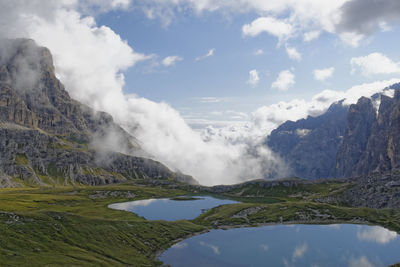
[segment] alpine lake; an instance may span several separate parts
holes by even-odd
[[[378,209],[317,202],[322,198],[338,194],[350,186],[348,182],[331,182],[299,184],[292,186],[279,184],[273,187],[248,184],[227,188],[223,187],[211,188],[174,184],[158,185],[135,182],[98,186],[68,186],[7,188],[0,191],[0,266],[157,266],[168,265],[177,267],[183,266],[385,266],[400,263],[400,247],[398,234],[400,230],[400,211],[396,209]]]
[[[380,226],[357,224],[276,224],[257,227],[248,227],[221,229],[213,229],[205,233],[193,236],[176,243],[158,257],[163,263],[174,267],[187,266],[197,267],[208,266],[235,267],[254,266],[347,266],[351,267],[360,266],[390,266],[400,261],[400,239],[397,233]],[[180,220],[192,220],[216,206],[239,203],[233,200],[216,198],[209,196],[179,196],[172,198],[150,199],[111,204],[107,207],[114,209],[132,212],[150,221],[155,220],[175,221]]]

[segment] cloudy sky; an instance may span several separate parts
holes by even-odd
[[[301,1],[271,1],[249,0],[227,1],[154,0],[150,1],[132,1],[126,9],[101,14],[96,18],[99,25],[108,25],[137,51],[152,57],[127,71],[125,90],[156,101],[165,101],[173,106],[191,123],[213,120],[226,121],[237,121],[248,120],[252,112],[263,106],[294,99],[309,100],[316,94],[326,89],[342,91],[359,84],[398,77],[400,59],[397,42],[399,31],[397,24],[400,13],[400,5],[398,1],[387,0],[381,1],[372,0],[332,1],[305,0]]]
[[[72,97],[96,109],[110,113],[118,123],[140,140],[144,149],[171,168],[190,174],[204,184],[231,183],[255,178],[284,176],[289,173],[284,163],[265,146],[265,139],[270,131],[286,120],[295,120],[324,112],[332,102],[345,98],[345,104],[355,103],[360,96],[369,96],[400,80],[400,54],[398,50],[400,13],[400,1],[393,0],[190,0],[0,0],[0,38],[26,37],[34,39],[38,44],[49,48],[53,54],[56,73]]]

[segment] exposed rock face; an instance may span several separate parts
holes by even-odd
[[[47,48],[37,46],[32,39],[17,39],[15,40],[1,40],[0,46],[0,121],[11,121],[30,128],[39,128],[49,133],[65,136],[87,142],[93,134],[104,135],[105,130],[113,129],[120,134],[122,138],[136,148],[137,153],[140,149],[135,139],[114,123],[111,116],[103,112],[95,112],[88,107],[72,99],[60,81],[56,78],[51,54]]]
[[[267,145],[287,162],[291,168],[293,175],[307,179],[331,177],[334,172],[337,152],[346,128],[346,120],[348,109],[341,101],[331,105],[327,112],[319,116],[315,117],[310,116],[306,119],[302,119],[295,122],[291,121],[287,121],[272,132],[267,140]]]
[[[375,95],[370,98],[361,97],[358,102],[347,107],[341,103],[333,104],[325,114],[317,117],[310,117],[295,122],[287,121],[272,132],[267,141],[267,145],[287,162],[292,169],[292,175],[308,179],[313,178],[352,177],[364,175],[375,172],[382,173],[400,168],[400,84],[395,84],[384,89],[384,93]],[[394,93],[394,97],[390,97],[386,95],[391,89]]]
[[[129,179],[165,179],[172,178],[189,182],[195,182],[192,177],[174,173],[160,163],[140,156],[147,154],[141,150],[136,139],[125,131],[113,121],[111,116],[103,112],[96,112],[71,98],[55,75],[51,54],[48,49],[36,45],[33,40],[23,39],[14,40],[0,40],[0,186],[12,186],[19,183],[40,184],[56,184],[79,183],[95,185],[123,181]],[[102,147],[93,147],[95,143],[101,143],[108,138],[110,133],[118,146],[111,151]]]
[[[361,99],[349,109],[354,112],[349,112],[348,125],[343,143],[341,144],[337,158],[336,173],[336,177],[347,177],[363,175],[373,172],[382,173],[400,168],[400,91],[395,90],[394,97],[389,97],[384,95],[380,95],[380,103],[378,115],[372,107],[371,100],[367,99]]]
[[[371,99],[363,97],[358,100],[357,104],[351,105],[347,116],[347,123],[346,132],[343,141],[339,147],[336,159],[335,176],[342,177],[344,176],[349,177],[354,174],[355,168],[366,148],[368,140],[371,134],[371,127],[376,121],[376,112],[373,106]]]

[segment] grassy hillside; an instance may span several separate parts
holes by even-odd
[[[152,266],[158,263],[153,260],[154,253],[161,249],[166,249],[173,240],[189,235],[194,232],[201,231],[204,227],[187,221],[169,222],[160,221],[148,222],[132,213],[108,209],[107,205],[111,203],[130,200],[125,196],[135,194],[135,199],[181,195],[182,191],[116,185],[107,187],[88,187],[49,189],[1,189],[0,195],[0,266],[53,266],[62,265],[69,266],[74,265],[97,266]]]
[[[312,202],[313,196],[337,194],[338,185],[334,184],[331,189],[318,190],[314,187],[294,189],[275,188],[269,198],[267,190],[260,196],[262,190],[254,187],[241,188],[239,192],[246,192],[247,197],[242,194],[238,196],[244,203],[220,206],[210,210],[192,221],[183,220],[174,222],[158,221],[147,221],[143,218],[129,212],[113,210],[106,207],[111,203],[142,199],[190,195],[190,187],[184,187],[189,191],[167,188],[123,184],[118,185],[91,187],[86,186],[70,187],[0,189],[0,266],[156,266],[162,264],[154,259],[157,252],[171,246],[176,240],[190,236],[194,233],[217,227],[232,227],[257,225],[276,222],[298,222],[307,223],[342,222],[369,223],[382,225],[400,232],[400,212],[393,210],[379,210],[328,205]],[[233,197],[236,191],[225,194]],[[305,192],[307,197],[298,197]],[[249,194],[254,191],[258,197]]]

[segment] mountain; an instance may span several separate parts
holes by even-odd
[[[337,156],[336,172],[336,176],[341,177],[346,177],[362,175],[374,172],[382,173],[400,168],[400,90],[394,90],[394,96],[392,97],[382,94],[376,97],[380,104],[377,110],[373,108],[372,99],[361,98],[356,104],[350,106],[347,127],[343,142],[339,148],[339,152]],[[392,88],[400,87],[398,84]]]
[[[37,46],[33,40],[26,39],[0,40],[0,186],[14,186],[18,184],[73,184],[77,183],[94,185],[119,182],[131,179],[175,179],[188,182],[195,182],[193,178],[173,172],[159,162],[147,158],[148,154],[142,150],[137,140],[115,123],[109,114],[102,112],[96,112],[92,109],[72,99],[56,76],[51,53],[47,48]]]
[[[293,175],[307,179],[341,177],[351,177],[365,175],[374,172],[383,173],[400,168],[400,84],[395,84],[384,89],[382,93],[376,94],[370,98],[362,97],[356,103],[349,106],[344,105],[342,101],[332,104],[324,114],[316,117],[309,117],[295,122],[287,121],[281,125],[268,136],[266,144],[286,162],[291,169]],[[392,93],[393,97],[387,96]]]
[[[267,145],[276,153],[285,160],[291,170],[293,175],[309,179],[330,177],[334,174],[336,157],[339,145],[345,132],[348,108],[342,101],[331,105],[325,113],[316,117],[309,116],[305,119],[302,119],[295,122],[291,121],[287,121],[271,132],[267,139]]]

